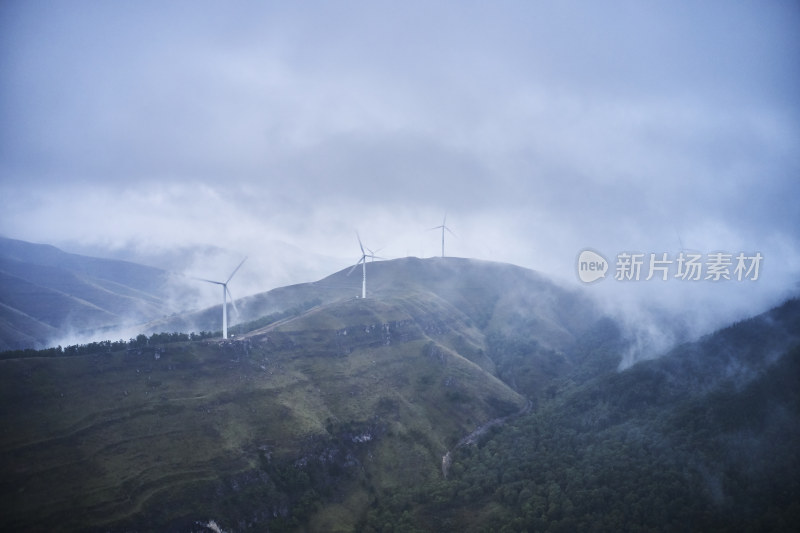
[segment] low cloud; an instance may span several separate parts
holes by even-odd
[[[0,231],[6,236],[135,259],[195,277],[225,278],[244,256],[250,257],[230,289],[238,296],[320,278],[359,259],[355,231],[384,258],[440,255],[440,235],[431,230],[446,214],[455,236],[447,235],[447,254],[508,262],[538,270],[564,283],[577,284],[575,257],[587,247],[611,257],[620,252],[759,251],[765,256],[763,278],[752,284],[617,283],[610,279],[585,288],[634,320],[644,307],[657,307],[686,322],[685,332],[700,332],[744,313],[760,311],[796,289],[800,267],[800,213],[796,206],[800,165],[799,9],[792,3],[685,6],[617,4],[610,8],[570,2],[547,7],[503,2],[498,6],[362,5],[344,2],[308,9],[285,5],[249,5],[247,10],[225,7],[78,4],[67,10],[25,3],[3,7],[0,62],[0,196]]]

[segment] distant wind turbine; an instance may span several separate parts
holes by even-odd
[[[680,251],[683,252],[685,249],[681,238],[679,233],[678,233],[676,229],[676,233],[679,243],[680,247]]]
[[[227,298],[230,294],[232,304],[238,315],[238,311],[234,299],[228,288],[228,284],[247,259],[247,257],[245,257],[229,276],[225,282],[218,281],[200,278],[194,278],[198,280],[219,285],[221,285],[223,293],[222,314],[222,321],[223,327],[222,331],[223,339],[228,339],[227,330]]]
[[[441,229],[442,231],[441,243],[442,253],[442,257],[445,257],[445,230],[447,230],[451,235],[455,236],[455,234],[451,231],[449,227],[446,226],[446,213],[444,216],[442,225],[431,228],[428,230]]]
[[[362,266],[362,299],[366,298],[366,260],[368,256],[374,260],[376,257],[372,251],[367,248],[369,251],[369,253],[366,252],[364,247],[360,239],[358,232],[356,232],[357,237],[358,241],[361,251],[361,256],[358,261],[347,274],[348,275],[354,271],[360,263]]]
[[[370,252],[366,255],[372,260],[369,262],[374,262],[375,259],[383,259],[383,258],[376,255],[374,255],[382,249],[383,248],[379,248],[379,249],[374,251],[368,247],[365,247],[368,252]]]

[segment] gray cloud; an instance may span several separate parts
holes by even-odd
[[[130,248],[152,257],[179,246],[212,245],[224,250],[220,271],[243,255],[254,257],[252,274],[241,274],[247,293],[322,276],[355,260],[355,229],[386,257],[438,254],[438,237],[428,230],[446,213],[457,236],[447,245],[452,254],[515,262],[574,284],[575,254],[587,245],[610,255],[625,250],[677,252],[681,245],[698,250],[763,251],[770,267],[755,286],[604,285],[595,291],[607,300],[667,302],[673,311],[702,304],[721,318],[769,303],[797,286],[800,252],[800,193],[800,71],[800,10],[794,2],[614,3],[566,2],[553,3],[442,3],[322,2],[313,4],[259,3],[5,3],[0,12],[0,154],[0,232],[15,238],[108,250]]]

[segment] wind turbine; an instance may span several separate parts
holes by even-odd
[[[361,251],[361,256],[357,263],[353,267],[348,273],[347,276],[354,271],[360,263],[362,266],[362,299],[366,298],[366,262],[367,257],[371,257],[374,261],[375,256],[373,252],[369,249],[369,255],[365,250],[365,248],[362,243],[359,235],[357,231],[356,233],[358,241]]]
[[[428,230],[441,229],[442,231],[442,257],[445,257],[445,251],[444,253],[445,243],[445,229],[449,232],[454,236],[456,235],[451,231],[449,227],[446,226],[446,214],[445,212],[442,225],[431,228]]]
[[[195,278],[195,279],[222,286],[223,297],[222,310],[222,321],[223,327],[222,331],[223,339],[227,339],[227,297],[231,295],[231,302],[234,307],[234,310],[238,313],[234,299],[228,288],[228,284],[246,260],[246,256],[229,276],[225,282],[218,281],[200,278]]]
[[[676,229],[676,233],[679,243],[681,252],[683,252],[685,249],[681,239],[680,234],[679,234]]]

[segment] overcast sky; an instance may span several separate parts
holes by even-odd
[[[619,251],[763,253],[761,278],[755,282],[617,282],[609,278],[585,288],[607,297],[672,299],[696,308],[695,296],[724,313],[769,302],[798,287],[800,257],[800,5],[797,1],[429,2],[79,2],[3,1],[0,10],[0,235],[76,249],[134,250],[153,257],[177,246],[210,245],[222,248],[214,264],[192,266],[207,277],[225,278],[245,254],[251,258],[240,273],[249,293],[289,283],[313,280],[353,263],[359,256],[355,232],[384,258],[439,255],[441,235],[432,230],[447,212],[447,255],[504,261],[535,269],[578,287],[575,258],[584,247],[597,250],[612,262]]]

